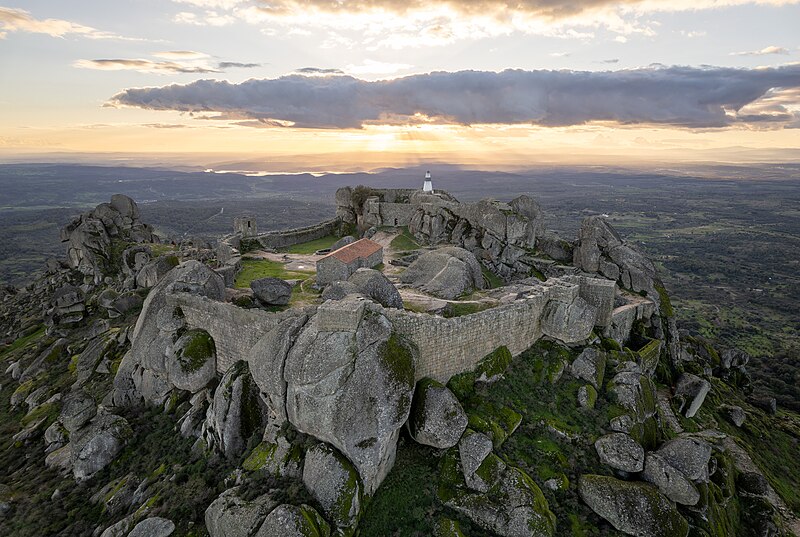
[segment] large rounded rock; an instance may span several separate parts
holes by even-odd
[[[360,478],[350,462],[333,448],[325,444],[317,444],[306,453],[303,472],[303,483],[320,505],[326,518],[341,529],[355,530],[361,512],[362,498],[362,490]]]
[[[682,436],[666,442],[659,447],[657,454],[692,481],[701,482],[709,482],[709,465],[712,453],[712,445],[705,441],[688,436]]]
[[[644,449],[627,434],[623,433],[613,433],[601,437],[596,441],[594,445],[601,462],[617,470],[631,473],[640,472],[644,468],[645,456]]]
[[[411,412],[408,423],[411,436],[419,443],[441,449],[451,447],[457,444],[468,423],[468,419],[459,401],[451,391],[440,383],[430,378],[418,380],[414,395]]]
[[[700,498],[698,490],[686,476],[672,466],[657,453],[648,454],[642,475],[642,479],[656,485],[663,494],[671,500],[681,504],[690,506],[696,505]]]
[[[307,505],[298,506],[285,504],[277,507],[266,517],[263,524],[254,537],[329,537],[331,533],[329,525],[314,508]]]
[[[464,249],[456,247],[445,247],[421,254],[400,277],[401,281],[440,298],[453,299],[477,289],[483,289],[483,278],[480,264],[472,253]]]
[[[571,365],[570,370],[571,374],[577,378],[582,379],[592,384],[594,388],[599,389],[602,385],[605,372],[606,362],[606,354],[593,347],[588,347],[582,351],[580,355],[575,359]]]
[[[197,261],[187,261],[169,272],[148,294],[131,337],[132,342],[131,349],[124,357],[114,379],[113,404],[120,406],[132,405],[141,401],[162,406],[174,385],[169,381],[168,353],[177,339],[177,332],[184,324],[182,312],[168,304],[168,297],[175,293],[184,292],[219,300],[225,299],[225,287],[222,278],[205,265]]]
[[[567,343],[576,343],[586,340],[591,334],[594,327],[597,309],[578,296],[571,304],[560,300],[552,300],[547,303],[541,317],[541,326],[543,333],[551,337]]]
[[[264,304],[269,305],[282,306],[288,304],[291,298],[292,288],[291,284],[281,279],[272,277],[268,277],[255,280],[251,282],[250,286],[256,298]]]
[[[167,362],[168,375],[170,383],[179,389],[195,393],[205,388],[216,375],[216,351],[214,342],[210,335],[204,330],[194,329],[186,332],[177,340]]]
[[[70,433],[74,433],[91,420],[97,413],[97,405],[92,397],[82,390],[75,390],[66,397],[60,413],[59,421],[63,424],[64,428]]]
[[[74,477],[78,480],[83,480],[89,478],[107,466],[119,453],[132,437],[132,431],[127,421],[118,415],[105,414],[96,417],[83,429],[72,435],[71,440],[71,459]]]
[[[300,431],[333,445],[353,463],[362,479],[366,494],[372,494],[393,466],[399,430],[409,416],[415,377],[416,349],[392,332],[392,326],[379,307],[363,300],[329,301],[322,305],[300,334],[285,360],[284,377],[287,381],[286,408],[289,421]]]
[[[639,537],[686,537],[689,529],[687,521],[682,517],[673,504],[653,486],[647,483],[622,481],[612,477],[596,475],[584,475],[579,478],[578,489],[581,498],[593,511],[613,525],[619,531]]]
[[[403,309],[403,301],[396,287],[379,271],[367,268],[359,268],[347,281],[353,284],[360,294],[371,299],[385,307],[392,308]]]
[[[250,374],[247,362],[239,361],[230,367],[221,380],[219,385],[215,391],[213,400],[207,411],[206,421],[203,427],[203,435],[208,446],[216,449],[230,460],[234,460],[242,454],[251,435],[263,427],[265,410],[257,387]]]
[[[245,501],[238,496],[240,491],[238,487],[225,491],[209,505],[204,514],[206,527],[210,537],[252,537],[262,524],[266,517],[278,504],[268,495],[262,495],[251,501]]]
[[[680,406],[680,411],[688,418],[694,417],[701,407],[704,401],[706,396],[711,390],[711,386],[709,382],[697,376],[690,373],[683,373],[676,384],[675,393],[675,397],[678,401]]]
[[[158,517],[152,517],[139,522],[128,535],[128,537],[168,537],[173,534],[176,525],[171,521],[167,519]]]

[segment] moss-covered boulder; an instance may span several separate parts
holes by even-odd
[[[319,444],[307,451],[303,472],[303,483],[320,505],[326,518],[332,522],[338,529],[340,535],[353,535],[361,514],[363,489],[358,473],[350,462],[336,450],[327,444]]]
[[[194,329],[186,332],[177,340],[173,347],[172,353],[168,356],[167,365],[169,380],[176,388],[195,393],[205,388],[216,375],[216,348],[213,338],[204,330]]]
[[[570,369],[571,374],[577,378],[584,380],[592,384],[593,388],[598,388],[602,386],[605,372],[606,362],[606,357],[605,353],[592,347],[588,347],[582,351],[580,355],[572,362]]]
[[[328,537],[332,534],[328,524],[313,507],[307,505],[297,506],[285,504],[277,507],[268,515],[254,537]]]
[[[674,504],[659,492],[657,488],[647,483],[623,481],[609,476],[591,475],[582,475],[579,480],[578,489],[581,498],[593,511],[613,525],[619,531],[639,537],[687,537],[689,528],[687,521],[680,515]]]
[[[482,528],[504,537],[552,537],[555,533],[556,520],[541,490],[527,474],[518,468],[505,465],[493,454],[488,454],[477,471],[491,485],[484,494],[470,489],[465,481],[458,450],[451,448],[443,457],[438,496],[444,504],[468,517],[471,521]]]
[[[466,537],[462,531],[458,521],[442,517],[437,523],[434,529],[433,537]]]
[[[469,411],[468,416],[468,423],[470,428],[485,434],[491,439],[496,449],[502,446],[505,441],[515,432],[522,422],[522,416],[511,408],[498,406],[490,403],[481,403]]]
[[[208,409],[202,434],[208,446],[214,448],[231,460],[238,458],[243,452],[251,435],[263,427],[264,423],[265,409],[257,387],[250,374],[247,362],[239,361],[232,365],[224,375],[214,393],[213,401]]]
[[[251,472],[264,471],[275,476],[288,477],[300,477],[303,458],[302,450],[299,446],[293,445],[281,436],[273,443],[264,441],[257,445],[250,453],[242,464],[243,469]]]
[[[242,499],[239,495],[240,489],[236,487],[227,490],[220,494],[207,508],[204,516],[206,528],[211,537],[250,537],[256,533],[264,521],[266,516],[277,506],[277,502],[266,494],[249,501]]]
[[[508,368],[512,360],[512,354],[506,346],[500,346],[481,360],[475,370],[476,377],[476,381],[481,382],[491,383],[499,380]]]
[[[288,354],[284,369],[284,377],[286,381],[286,408],[289,421],[300,431],[334,446],[353,463],[363,482],[365,493],[371,495],[393,466],[400,429],[408,419],[415,385],[416,347],[396,334],[380,306],[362,301],[343,300],[326,302],[304,327]]]
[[[412,437],[419,443],[441,449],[452,447],[458,442],[468,423],[467,416],[458,400],[452,392],[440,383],[430,378],[424,378],[417,382],[408,423],[409,431]]]

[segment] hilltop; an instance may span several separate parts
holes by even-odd
[[[716,348],[702,337],[678,331],[675,311],[655,264],[599,216],[584,219],[574,241],[548,231],[542,207],[531,197],[461,203],[445,191],[341,187],[335,194],[336,217],[305,228],[258,233],[258,217],[236,219],[234,231],[212,245],[199,242],[164,243],[142,219],[136,202],[118,194],[62,229],[68,258],[48,261],[45,271],[26,288],[4,290],[0,331],[8,342],[0,351],[3,473],[0,477],[0,526],[15,535],[449,535],[790,535],[797,532],[800,418],[769,398],[753,396],[745,351]]]

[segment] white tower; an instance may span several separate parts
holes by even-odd
[[[426,192],[433,193],[433,189],[430,171],[427,171],[425,177],[424,185],[423,187],[423,191]]]

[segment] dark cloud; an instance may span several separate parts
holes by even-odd
[[[155,110],[214,113],[243,120],[262,120],[270,122],[291,122],[297,127],[324,128],[359,128],[369,123],[406,124],[421,120],[455,124],[533,124],[545,126],[566,126],[597,122],[612,122],[620,124],[655,124],[694,128],[723,127],[742,122],[735,112],[748,105],[752,105],[775,88],[800,88],[800,65],[757,69],[664,67],[600,72],[507,70],[499,73],[478,71],[438,72],[381,81],[366,81],[347,76],[286,76],[276,79],[250,80],[238,84],[204,79],[187,85],[127,89],[112,98],[109,104]]]
[[[247,63],[227,61],[223,61],[218,64],[218,68],[222,70],[232,68],[256,68],[262,65],[259,63]]]
[[[307,74],[311,75],[316,74],[320,75],[337,74],[345,74],[341,69],[333,68],[304,67],[296,70],[295,72],[301,74]]]

